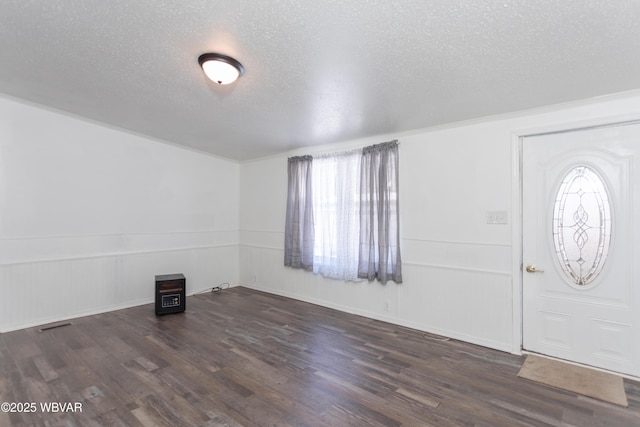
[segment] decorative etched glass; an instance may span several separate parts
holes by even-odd
[[[602,271],[607,257],[611,238],[611,208],[605,183],[598,173],[590,167],[581,165],[574,168],[566,175],[561,184],[555,200],[552,226],[553,237],[556,254],[563,271],[570,280],[577,285],[582,286],[592,283]]]

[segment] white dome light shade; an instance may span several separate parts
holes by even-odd
[[[242,75],[244,71],[244,67],[235,59],[224,55],[213,53],[208,53],[200,56],[198,61],[207,77],[214,82],[222,85],[229,84],[235,81],[238,77]]]

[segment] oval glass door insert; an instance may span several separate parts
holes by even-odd
[[[563,179],[555,199],[553,215],[552,228],[555,251],[561,267],[569,280],[576,285],[583,286],[592,283],[602,271],[608,254],[611,237],[611,207],[605,183],[598,173],[593,169],[587,166],[582,165],[571,169]]]

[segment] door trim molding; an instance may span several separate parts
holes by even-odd
[[[512,216],[511,227],[512,263],[513,327],[512,354],[523,354],[523,259],[522,198],[522,166],[523,162],[522,153],[523,142],[525,138],[540,135],[559,133],[614,126],[620,126],[640,123],[640,113],[621,114],[591,118],[586,120],[575,120],[539,126],[511,130],[511,160],[512,164],[511,171]]]

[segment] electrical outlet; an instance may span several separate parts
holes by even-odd
[[[389,302],[387,301],[386,300],[383,304],[383,309],[385,312],[389,312],[390,308]]]

